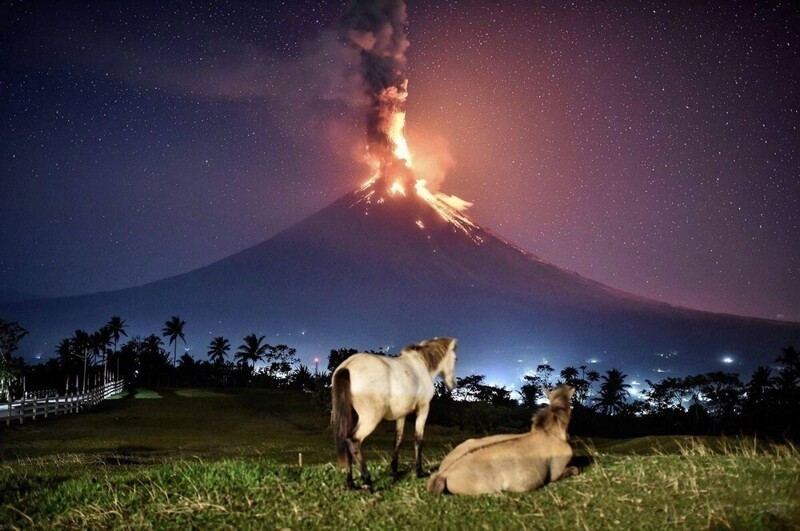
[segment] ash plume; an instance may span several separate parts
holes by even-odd
[[[407,19],[405,2],[401,0],[355,0],[350,5],[343,19],[343,36],[346,42],[360,51],[361,60],[360,70],[368,102],[367,117],[367,131],[368,153],[377,159],[383,172],[394,160],[393,145],[389,135],[392,116],[400,111],[407,97],[407,79],[405,73],[406,58],[405,53],[409,45],[405,28]]]

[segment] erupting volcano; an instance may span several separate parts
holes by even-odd
[[[131,289],[76,297],[0,303],[0,314],[18,321],[32,332],[23,345],[27,355],[51,355],[57,341],[78,328],[94,329],[114,315],[123,316],[131,326],[130,335],[153,333],[169,315],[179,315],[187,322],[186,337],[192,353],[201,353],[212,336],[239,338],[254,331],[296,347],[306,360],[340,347],[372,348],[399,347],[426,337],[449,336],[459,338],[460,371],[484,373],[494,380],[510,384],[545,360],[557,366],[599,363],[598,368],[623,367],[633,378],[659,378],[661,373],[683,374],[725,369],[745,374],[757,365],[770,364],[783,346],[800,344],[799,324],[708,313],[668,305],[619,291],[543,261],[479,225],[465,213],[471,203],[439,191],[425,165],[418,165],[405,138],[405,103],[409,95],[405,67],[405,7],[401,1],[355,2],[344,19],[342,41],[358,50],[367,128],[364,155],[371,173],[363,185],[322,210],[260,244],[195,271]]]
[[[482,240],[476,234],[476,224],[464,213],[471,203],[460,198],[428,189],[429,177],[415,168],[405,133],[406,114],[403,109],[408,97],[408,80],[404,73],[406,63],[405,52],[409,45],[405,33],[406,13],[403,1],[383,2],[355,2],[345,19],[345,40],[360,51],[363,85],[366,99],[367,137],[364,159],[372,170],[372,175],[361,187],[358,202],[379,204],[390,198],[412,194],[427,203],[438,215],[478,243]]]

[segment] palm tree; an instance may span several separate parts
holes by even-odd
[[[103,382],[105,383],[107,372],[107,359],[108,347],[112,342],[111,334],[107,327],[103,326],[96,332],[92,334],[90,344],[91,350],[95,358],[102,356],[103,362]]]
[[[592,385],[600,380],[600,373],[595,370],[591,370],[586,373],[585,379],[586,381],[584,400],[588,399],[592,394]]]
[[[776,360],[779,363],[787,367],[794,368],[800,367],[800,352],[793,347],[791,346],[782,349],[782,355],[779,355]]]
[[[620,409],[624,407],[627,399],[630,393],[626,390],[631,386],[623,381],[628,376],[617,369],[606,370],[606,375],[602,376],[603,381],[600,387],[600,392],[598,397],[594,399],[596,403],[596,407],[604,413],[612,415],[618,413]]]
[[[569,366],[567,366],[560,371],[560,375],[566,384],[574,387],[577,385],[579,372],[577,368]]]
[[[55,352],[58,358],[59,363],[64,369],[68,369],[71,364],[71,360],[73,352],[73,346],[70,338],[63,338],[56,346]]]
[[[209,345],[208,356],[214,365],[221,365],[227,356],[227,353],[231,347],[230,341],[222,336],[218,336],[213,339]]]
[[[141,348],[138,353],[139,381],[146,382],[160,386],[161,384],[161,376],[165,369],[170,366],[169,357],[168,353],[162,348],[163,344],[162,338],[155,334],[151,335],[143,339],[141,343]]]
[[[162,340],[158,335],[152,334],[146,337],[143,342],[144,349],[153,352],[158,352],[163,344]]]
[[[184,327],[187,322],[181,320],[179,316],[172,316],[169,320],[165,322],[165,326],[162,330],[162,335],[169,338],[169,344],[174,345],[173,360],[173,366],[175,366],[177,361],[177,339],[182,339],[185,345]]]
[[[772,385],[771,368],[764,366],[760,366],[755,369],[748,385],[748,398],[750,402],[759,402],[767,393]]]
[[[111,339],[113,340],[114,351],[114,356],[116,360],[116,379],[119,380],[119,358],[117,350],[118,342],[121,336],[127,337],[127,334],[124,329],[127,328],[126,322],[118,316],[112,316],[106,326],[110,334]]]
[[[83,360],[83,379],[81,389],[84,393],[86,389],[86,378],[90,344],[90,337],[88,333],[82,330],[75,330],[72,337],[70,340],[73,348],[73,352],[78,358]]]
[[[240,360],[240,363],[245,366],[249,367],[248,362],[253,362],[253,370],[255,367],[255,362],[262,359],[270,347],[268,344],[261,344],[265,338],[265,336],[256,337],[256,334],[251,334],[243,338],[244,343],[238,347],[235,358]]]
[[[577,380],[578,384],[576,388],[576,402],[582,405],[584,404],[589,390],[589,383],[586,378],[586,373],[587,365],[582,365],[578,367],[580,370],[580,378]]]
[[[573,403],[578,403],[581,390],[581,383],[582,381],[579,377],[579,372],[577,368],[570,366],[566,366],[560,371],[560,375],[564,382],[566,384],[572,387],[575,391],[575,395],[573,398]]]

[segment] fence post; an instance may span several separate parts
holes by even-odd
[[[48,418],[48,414],[49,398],[49,394],[45,396],[44,415],[45,418]]]
[[[24,424],[25,404],[25,394],[24,392],[21,399],[20,418],[20,424]]]
[[[34,394],[33,403],[33,407],[32,418],[35,422],[36,419],[37,413],[37,400],[35,395]]]

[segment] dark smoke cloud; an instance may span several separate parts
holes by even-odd
[[[407,19],[405,2],[401,0],[357,0],[351,3],[343,19],[343,36],[348,43],[360,50],[361,60],[360,69],[368,102],[367,115],[367,135],[369,154],[376,156],[384,168],[393,162],[393,145],[387,134],[392,114],[400,110],[407,97],[407,79],[405,73],[406,58],[405,53],[409,45],[405,28]]]

